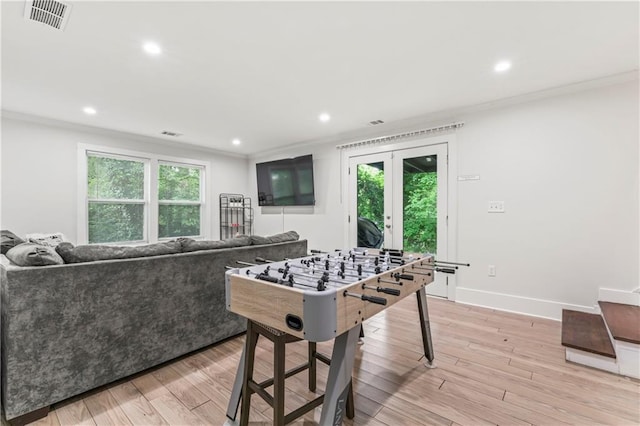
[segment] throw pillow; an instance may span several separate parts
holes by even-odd
[[[56,248],[57,251],[66,263],[81,263],[101,260],[122,259],[144,257],[178,253],[182,252],[182,246],[180,242],[176,241],[151,244],[140,246],[121,246],[99,245],[83,245],[74,247],[71,243],[65,242],[59,244]]]
[[[1,230],[0,233],[1,240],[0,245],[0,250],[1,254],[6,254],[8,250],[20,244],[25,243],[22,239],[10,231],[6,230]]]
[[[63,259],[57,254],[54,248],[32,243],[22,243],[10,249],[6,254],[6,256],[10,261],[19,266],[34,266],[59,265],[64,263]]]
[[[65,241],[65,237],[61,232],[47,234],[39,233],[28,234],[24,237],[28,242],[56,248],[55,247],[60,243]]]

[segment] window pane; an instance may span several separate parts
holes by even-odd
[[[93,156],[88,156],[88,197],[95,199],[119,199],[142,200],[144,197],[144,163],[136,161]]]
[[[193,201],[200,201],[200,168],[169,165],[160,165],[159,170],[159,200],[170,201],[170,200]]]
[[[89,202],[89,243],[123,242],[128,241],[139,241],[144,239],[143,235],[144,223],[144,204],[116,204],[94,203]]]
[[[384,186],[385,174],[383,161],[378,163],[362,164],[357,164],[357,225],[358,247],[367,247],[380,248],[383,242],[384,236],[383,230],[384,228]]]
[[[436,253],[437,247],[437,155],[432,155],[425,157],[408,158],[403,160],[403,234],[404,238],[403,247],[405,251],[420,253]]]
[[[200,205],[159,205],[159,238],[177,237],[184,236],[200,236]]]

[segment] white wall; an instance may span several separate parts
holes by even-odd
[[[589,311],[597,301],[599,286],[630,291],[639,286],[639,244],[638,85],[637,81],[519,103],[506,107],[459,115],[454,118],[466,124],[456,135],[458,175],[480,175],[480,181],[457,181],[455,175],[449,178],[450,185],[457,185],[458,239],[458,260],[471,262],[472,267],[460,271],[457,277],[456,301],[556,318],[560,317],[562,307],[577,307]],[[333,142],[313,147],[293,148],[285,153],[258,156],[250,161],[250,182],[252,197],[256,196],[254,163],[290,156],[313,153],[317,205],[313,214],[284,214],[285,230],[294,229],[310,241],[310,248],[338,248],[347,241],[344,219],[344,199],[340,200],[341,176],[340,153]],[[260,234],[277,233],[283,229],[281,216],[257,210],[256,231]],[[506,214],[488,214],[486,204],[491,200],[505,201]],[[497,276],[487,277],[488,264],[496,265]]]
[[[195,148],[170,146],[165,141],[53,122],[48,120],[41,122],[34,118],[12,114],[2,117],[1,183],[1,228],[10,230],[20,236],[36,232],[63,232],[71,242],[77,242],[77,227],[76,223],[78,206],[77,181],[78,176],[77,155],[77,144],[99,145],[207,161],[211,163],[212,169],[207,182],[209,190],[207,196],[213,203],[211,210],[211,238],[217,239],[219,235],[218,195],[222,192],[246,193],[248,187],[246,159],[222,155]]]
[[[599,286],[630,291],[638,286],[638,137],[638,85],[636,81],[526,103],[462,117],[466,124],[458,134],[458,170],[460,175],[480,175],[481,180],[458,182],[458,236],[459,258],[471,261],[474,267],[460,275],[457,300],[557,317],[563,304],[592,307],[597,300]],[[506,207],[506,214],[487,214],[488,200],[504,200]],[[488,264],[496,265],[497,277],[487,277]]]

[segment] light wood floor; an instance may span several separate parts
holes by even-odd
[[[640,382],[565,362],[560,339],[560,322],[495,311],[429,298],[429,307],[436,359],[434,370],[424,367],[415,298],[408,298],[365,322],[366,344],[359,346],[354,372],[356,417],[346,425],[452,425],[591,424],[640,425]],[[39,425],[200,425],[221,425],[226,421],[225,412],[244,338],[240,336],[138,376],[73,400],[56,405],[47,418],[35,423]],[[288,379],[286,404],[289,411],[313,396],[307,389],[306,372]],[[256,379],[268,378],[272,370],[271,342],[261,338],[257,350]],[[252,399],[252,424],[270,424],[271,408],[255,395]],[[287,345],[287,369],[305,361],[305,342]],[[313,424],[319,420],[319,408],[295,424]],[[319,391],[324,388],[327,368],[319,364]],[[321,343],[318,349],[330,355],[331,343]]]

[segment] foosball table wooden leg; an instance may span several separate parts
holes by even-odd
[[[284,426],[285,412],[284,414],[285,405],[285,335],[274,339],[274,371],[273,394],[273,426]]]
[[[423,287],[416,292],[422,337],[425,358],[427,359],[427,367],[433,367],[434,356],[431,333],[428,312],[426,294],[425,288]]]
[[[317,347],[316,342],[309,342],[308,347],[308,352],[309,372],[308,370],[309,390],[315,393],[316,387],[316,368],[317,364],[316,355],[316,349]]]

